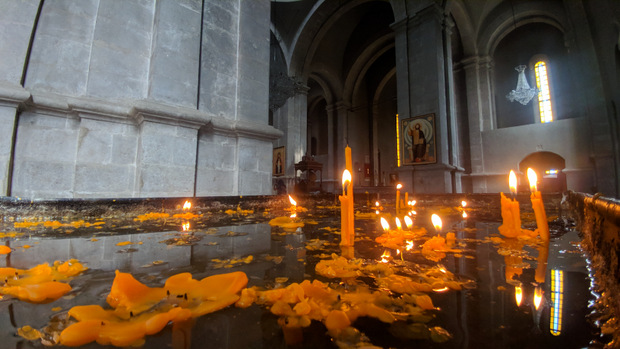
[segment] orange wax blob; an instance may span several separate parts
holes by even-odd
[[[501,214],[503,222],[503,224],[498,228],[500,233],[504,236],[510,238],[519,236],[521,233],[521,223],[519,203],[518,201],[509,199],[502,193],[500,193]]]
[[[11,252],[12,251],[10,247],[4,245],[0,245],[0,254],[7,254]]]
[[[286,231],[294,231],[298,228],[304,226],[304,223],[300,222],[296,222],[296,221],[289,217],[281,216],[283,217],[276,217],[269,221],[269,225],[274,226],[278,226],[282,228]]]
[[[117,270],[115,278],[112,285],[111,290],[106,299],[108,304],[116,309],[116,314],[126,319],[132,313],[136,315],[152,307],[165,297],[165,292],[163,288],[150,288],[136,280],[130,273],[122,273]]]
[[[87,269],[80,263],[76,260],[72,259],[63,263],[57,261],[51,266],[47,263],[38,265],[27,270],[11,268],[0,268],[0,277],[4,278],[5,286],[0,288],[0,294],[4,294],[11,295],[25,301],[33,303],[45,303],[53,301],[61,297],[73,289],[68,283],[64,283],[61,281],[67,281]]]
[[[67,293],[72,289],[69,284],[52,281],[34,284],[30,284],[15,286],[0,287],[0,294],[4,294],[11,295],[20,299],[21,300],[33,303],[46,303],[58,299]]]

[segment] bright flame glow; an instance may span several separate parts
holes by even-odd
[[[296,213],[292,213],[290,216],[290,218],[296,218],[297,217]]]
[[[402,228],[402,226],[399,218],[397,216],[395,219],[395,223],[398,230],[401,230]]]
[[[190,222],[183,222],[182,225],[182,231],[184,231],[185,232],[190,230]]]
[[[534,296],[534,303],[536,310],[538,310],[542,301],[542,289],[539,287],[541,286],[536,286]]]
[[[409,200],[409,205],[411,206],[415,206],[417,202],[416,200],[411,200],[410,202]]]
[[[432,214],[431,219],[433,225],[437,231],[438,232],[440,232],[442,227],[442,222],[440,217],[436,214]]]
[[[408,216],[404,216],[405,225],[406,225],[408,229],[412,229],[411,228],[413,225],[413,220]]]
[[[467,206],[467,202],[463,200],[461,203],[462,207],[466,207]]]
[[[401,253],[399,249],[396,249],[396,255],[399,255]]]
[[[380,204],[377,200],[375,203],[376,208],[377,207],[381,206],[380,205]]]
[[[433,291],[439,293],[444,292],[449,290],[449,288],[447,287],[442,287],[444,288],[434,289],[433,290]]]
[[[406,250],[409,251],[414,247],[414,242],[411,240],[407,240],[406,243]]]
[[[289,195],[288,197],[291,204],[291,205],[296,206],[297,204],[295,200]]]
[[[417,212],[415,210],[411,210],[409,213],[409,215],[417,215]]]
[[[191,206],[191,202],[187,201],[186,201],[183,206],[183,210],[188,210],[190,209],[192,205]]]
[[[390,226],[386,219],[383,217],[381,217],[380,222],[381,220],[382,229],[383,227],[384,231],[389,231]]]
[[[398,183],[396,187],[397,191],[398,190],[402,189],[402,184]]]
[[[513,170],[510,171],[509,180],[509,185],[511,192],[513,195],[517,193],[517,179],[516,175]]]
[[[466,212],[463,212],[462,215],[463,218],[467,218],[468,216]]]
[[[522,302],[523,294],[521,286],[515,286],[515,298],[517,306],[520,306]]]
[[[342,181],[343,187],[347,181],[348,182],[350,183],[352,178],[351,175],[351,173],[347,170],[345,169],[343,172],[342,179]]]
[[[537,177],[536,173],[533,169],[529,168],[527,170],[527,176],[529,181],[530,187],[530,191],[532,192],[536,192],[537,190]]]
[[[385,250],[381,256],[381,261],[382,263],[386,263],[389,262],[389,258],[391,257],[391,253],[390,252],[386,250],[386,252]]]
[[[379,210],[376,210],[375,212],[378,216],[380,212],[379,211]]]

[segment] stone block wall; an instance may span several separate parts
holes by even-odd
[[[40,9],[38,1],[23,0],[20,7],[11,0],[0,0],[0,34],[0,53],[4,58],[0,65],[0,194],[30,198],[92,198],[263,195],[272,194],[271,183],[272,141],[283,134],[268,124],[269,1],[165,0],[124,1],[120,0],[46,1]]]

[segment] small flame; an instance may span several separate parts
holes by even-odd
[[[296,206],[297,204],[295,200],[289,195],[288,197],[291,204],[291,205]]]
[[[297,216],[297,214],[296,213],[292,213],[290,216],[290,218],[296,218]]]
[[[182,231],[185,232],[190,230],[190,222],[183,222],[182,225]]]
[[[416,200],[413,200],[409,201],[409,206],[415,206],[417,202]]]
[[[389,224],[385,218],[383,217],[381,217],[380,222],[381,220],[381,224],[384,230],[385,231],[389,231],[390,226],[389,225]]]
[[[352,178],[351,175],[351,173],[347,170],[345,169],[343,172],[342,179],[342,183],[344,188],[346,182],[348,182],[350,183]]]
[[[191,203],[192,202],[186,201],[183,206],[183,210],[188,210],[190,209],[192,205]]]
[[[449,290],[449,288],[447,287],[442,287],[444,288],[434,289],[433,290],[433,291],[439,293],[444,292]]]
[[[375,211],[376,215],[379,215],[380,214],[379,210],[377,210]]]
[[[517,306],[520,306],[522,301],[523,295],[521,286],[515,286],[515,298]]]
[[[511,170],[509,176],[509,185],[511,192],[513,195],[517,193],[517,179],[516,175],[513,170]]]
[[[436,214],[432,214],[431,219],[433,225],[437,231],[438,232],[440,232],[442,227],[442,222],[440,217]]]
[[[396,187],[397,191],[398,190],[402,189],[402,184],[398,183]]]
[[[395,219],[395,223],[398,230],[401,230],[402,228],[401,222],[399,218],[397,216]]]
[[[411,240],[407,240],[406,243],[406,250],[409,251],[414,247],[414,242]]]
[[[535,171],[533,169],[529,168],[527,170],[527,176],[529,181],[530,187],[530,191],[532,192],[536,192],[537,190],[537,175]]]
[[[380,204],[377,200],[375,203],[376,208],[377,207],[381,206],[380,205]]]
[[[399,249],[396,249],[396,255],[399,255],[401,252]]]
[[[466,207],[467,206],[467,202],[463,200],[461,203],[462,207]]]
[[[386,250],[385,250],[381,256],[381,262],[384,263],[388,263],[391,256],[390,252]]]
[[[412,215],[417,215],[417,212],[415,210],[411,210],[409,213],[410,217]]]
[[[412,229],[411,228],[413,225],[413,220],[408,216],[404,216],[405,225],[406,225],[408,229]]]
[[[541,290],[540,286],[536,286],[534,296],[534,303],[536,310],[538,310],[541,304],[542,300],[542,288]]]
[[[463,218],[467,218],[468,216],[466,212],[463,212],[462,215]]]

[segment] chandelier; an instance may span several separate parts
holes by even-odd
[[[538,92],[538,88],[530,88],[530,87],[526,79],[524,71],[526,67],[525,65],[520,65],[514,68],[518,73],[518,79],[516,89],[512,90],[506,97],[509,101],[514,102],[515,100],[525,106]]]

